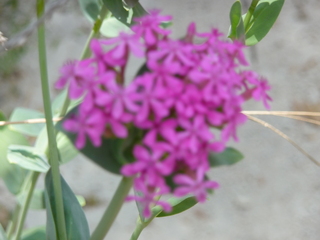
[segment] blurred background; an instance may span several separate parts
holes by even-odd
[[[320,235],[320,168],[318,167],[286,141],[268,129],[254,122],[248,121],[239,130],[239,143],[229,143],[240,150],[245,156],[244,160],[234,166],[217,168],[210,172],[210,178],[219,182],[221,186],[205,204],[198,204],[190,210],[173,217],[156,219],[151,224],[141,235],[140,240],[159,240],[166,239],[187,240],[196,239],[207,240],[211,239],[224,240],[281,240],[285,239],[298,240],[318,240]],[[285,2],[283,9],[276,23],[267,36],[257,45],[246,52],[252,68],[268,79],[272,87],[271,95],[273,99],[271,110],[278,111],[289,110],[320,111],[320,13],[320,0],[291,0]],[[36,32],[32,33],[23,46],[0,54],[0,108],[8,116],[17,106],[42,110],[36,39]],[[48,68],[52,89],[52,97],[59,93],[52,87],[59,75],[59,68],[66,60],[79,58],[83,47],[91,28],[90,22],[84,17],[76,0],[71,0],[56,9],[47,21],[47,46]],[[120,178],[104,171],[84,158],[80,156],[61,167],[62,174],[76,194],[84,196],[87,202],[85,210],[91,230],[95,227],[114,192]],[[199,30],[206,31],[213,27],[227,34],[229,27],[229,11],[234,0],[185,0],[181,1],[163,0],[159,1],[139,0],[146,9],[157,8],[175,17],[172,28],[176,37],[183,35],[190,21],[195,21]],[[34,15],[34,1],[0,0],[0,30],[9,40],[35,20]],[[285,132],[320,162],[320,128],[314,125],[274,116],[260,117]],[[126,203],[109,234],[107,239],[129,239],[135,225],[137,213],[134,203]],[[0,221],[5,225],[14,204],[13,199],[0,179]],[[45,224],[45,215],[43,211],[30,210],[25,227],[31,227]],[[245,110],[263,110],[262,104],[251,102],[245,105]],[[43,187],[43,179],[39,179],[39,188]],[[248,6],[251,1],[242,0],[243,4]]]

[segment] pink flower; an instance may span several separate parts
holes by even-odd
[[[126,88],[116,83],[115,78],[105,83],[106,90],[97,96],[96,97],[96,103],[100,106],[110,110],[111,114],[114,119],[122,119],[130,112],[136,112],[139,110],[139,106],[134,102],[139,98],[139,94],[136,93],[134,85],[129,85],[131,86]]]
[[[112,45],[116,44],[116,46],[110,51],[113,58],[118,59],[127,59],[129,53],[132,52],[135,56],[139,57],[143,57],[144,56],[143,45],[141,44],[139,36],[134,34],[129,34],[121,32],[118,37],[117,37],[110,39],[102,40],[99,42],[105,45]]]
[[[163,120],[159,118],[152,121],[138,122],[137,121],[136,126],[142,129],[148,129],[148,130],[143,139],[143,143],[148,146],[152,147],[156,143],[158,138],[160,137],[168,141],[175,141],[177,138],[176,131],[177,125],[178,127],[177,120],[175,119],[168,119],[163,121]]]
[[[183,84],[181,80],[174,76],[174,75],[179,73],[181,69],[181,67],[179,64],[175,63],[172,64],[166,63],[159,64],[154,61],[150,60],[152,61],[148,61],[147,65],[151,72],[148,75],[149,77],[154,79],[155,84],[154,88],[164,88],[166,89],[168,95],[168,92],[172,92],[173,94],[181,91],[183,87]]]
[[[178,114],[179,118],[191,118],[196,115],[203,115],[205,114],[207,110],[206,106],[205,106],[202,98],[203,98],[201,90],[195,85],[189,84],[184,84],[184,86],[183,91],[175,96],[175,97],[174,101],[171,101],[167,100],[167,104],[168,103],[174,104],[174,106]]]
[[[188,194],[194,195],[199,202],[205,202],[207,194],[207,190],[210,189],[216,189],[220,186],[217,182],[211,181],[207,181],[203,178],[205,177],[204,172],[205,172],[203,168],[199,168],[196,172],[196,174],[195,178],[193,177],[181,174],[176,175],[174,178],[175,183],[180,185],[182,186],[177,187],[174,192],[175,196],[180,197],[184,196]]]
[[[65,120],[63,126],[67,131],[78,134],[75,142],[75,146],[79,149],[84,148],[86,141],[86,137],[88,136],[94,146],[97,147],[101,145],[101,138],[105,125],[103,113],[97,109],[94,109],[89,112],[83,112],[80,106],[78,115],[74,115],[70,118]]]
[[[155,81],[152,74],[147,73],[142,76],[138,77],[135,81],[137,85],[140,90],[138,91],[140,95],[140,105],[139,114],[137,114],[136,119],[139,123],[147,120],[151,114],[155,114],[156,117],[161,118],[166,117],[169,113],[169,109],[167,109],[164,103],[164,100],[166,96],[166,89],[159,87],[155,87]]]
[[[86,60],[73,62],[64,66],[61,70],[61,76],[56,85],[59,89],[69,84],[69,95],[72,99],[84,97],[77,114],[64,121],[64,129],[77,134],[75,145],[79,148],[84,148],[87,137],[94,146],[100,146],[102,137],[128,138],[126,147],[133,150],[132,154],[136,160],[123,166],[120,172],[126,176],[134,176],[134,187],[141,195],[127,198],[138,201],[142,204],[145,217],[151,216],[151,207],[158,204],[162,206],[166,212],[172,209],[167,202],[158,201],[160,194],[173,193],[177,196],[193,195],[201,202],[205,201],[208,190],[218,188],[218,183],[207,180],[206,172],[210,169],[208,158],[210,152],[222,152],[230,138],[237,140],[237,128],[246,121],[246,116],[241,113],[244,102],[250,99],[259,100],[268,108],[270,99],[269,93],[270,87],[266,80],[261,78],[255,72],[240,69],[247,64],[243,51],[244,47],[241,43],[222,40],[222,34],[216,29],[203,33],[197,33],[195,23],[190,24],[185,37],[180,40],[172,40],[169,35],[170,31],[161,27],[162,22],[171,20],[171,16],[162,16],[157,10],[137,19],[132,34],[121,33],[116,39],[92,40],[90,47],[92,51],[92,57]],[[134,80],[125,85],[126,65],[131,54],[140,57],[145,57],[145,65],[140,70]],[[132,128],[137,128],[139,133],[133,136],[128,136]],[[212,134],[212,129],[218,130],[220,134]],[[172,187],[171,180],[177,185]],[[199,41],[195,44],[195,37]]]
[[[172,65],[179,64],[180,67],[184,66],[189,67],[193,66],[195,64],[192,60],[192,54],[193,49],[191,45],[186,44],[181,41],[165,40],[167,41],[159,41],[158,45],[158,49],[150,52],[148,57],[149,57],[151,61],[162,61],[166,64],[168,65]]]
[[[158,148],[154,148],[150,150],[140,145],[136,145],[134,148],[133,153],[136,159],[136,162],[130,164],[126,164],[121,171],[125,176],[132,176],[136,174],[141,173],[146,177],[147,184],[154,187],[157,187],[159,182],[161,182],[162,177],[170,174],[173,168],[172,161],[166,160],[162,160],[163,155],[164,153],[162,149]]]
[[[161,206],[165,212],[169,212],[173,209],[172,208],[170,204],[164,201],[160,201],[159,199],[162,194],[166,194],[167,192],[160,189],[161,190],[156,191],[155,189],[151,190],[143,183],[145,182],[135,181],[135,189],[136,189],[142,193],[142,195],[140,196],[129,196],[125,199],[128,201],[134,200],[139,202],[139,204],[141,204],[143,209],[143,213],[144,217],[148,218],[151,217],[151,208],[157,205]]]
[[[272,99],[267,93],[271,88],[267,81],[265,79],[262,79],[256,84],[256,88],[255,86],[252,93],[252,97],[257,101],[262,100],[264,104],[265,108],[269,110],[270,108],[268,101],[272,101]]]
[[[132,30],[138,35],[143,38],[146,43],[147,46],[151,46],[156,44],[160,36],[165,36],[167,35],[171,32],[160,27],[161,23],[170,21],[173,18],[170,16],[161,16],[159,10],[153,10],[149,12],[149,15],[146,15],[142,17],[136,18],[133,20],[138,23],[132,27]]]
[[[95,75],[95,69],[89,65],[91,61],[84,60],[82,61],[74,61],[66,63],[60,70],[61,77],[58,80],[55,85],[56,89],[60,89],[64,88],[69,82],[69,89],[68,94],[70,99],[76,99],[82,96],[87,89],[87,88],[91,83],[94,79]]]
[[[181,139],[181,143],[185,144],[190,150],[192,152],[196,152],[198,149],[202,141],[209,141],[213,139],[213,135],[209,130],[209,128],[204,121],[204,119],[200,116],[196,116],[193,120],[193,121],[188,120],[183,118],[179,119],[179,125],[184,129],[182,132],[178,133],[178,137]]]

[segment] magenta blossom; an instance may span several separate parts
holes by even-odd
[[[90,139],[93,145],[97,147],[101,145],[101,140],[102,142],[101,136],[103,133],[105,127],[104,118],[102,112],[96,109],[94,109],[89,112],[83,112],[80,107],[79,115],[73,115],[73,117],[68,119],[64,122],[63,126],[67,131],[72,132],[78,134],[75,142],[75,146],[79,149],[84,148],[86,141],[86,136]]]
[[[69,82],[69,92],[68,94],[70,99],[76,99],[82,96],[90,85],[90,83],[95,76],[95,69],[89,65],[91,61],[87,61],[86,60],[82,61],[74,61],[66,63],[60,70],[61,76],[56,83],[55,86],[58,90],[64,88]]]
[[[213,152],[222,152],[231,138],[238,141],[237,130],[246,121],[246,117],[242,112],[243,104],[250,99],[262,101],[266,108],[269,108],[270,97],[268,93],[270,89],[268,82],[253,71],[241,69],[248,66],[243,50],[245,46],[240,43],[223,40],[223,34],[216,29],[203,33],[197,33],[195,23],[190,24],[184,38],[175,40],[170,37],[170,31],[160,25],[165,21],[170,21],[172,16],[163,16],[156,10],[142,17],[133,20],[137,23],[132,27],[133,33],[122,33],[116,38],[91,41],[90,47],[92,52],[91,58],[70,63],[61,68],[61,76],[55,86],[61,88],[68,85],[69,96],[72,100],[83,96],[78,113],[65,120],[63,126],[66,130],[76,134],[75,146],[80,149],[84,147],[89,139],[95,147],[101,146],[102,138],[124,138],[123,150],[131,149],[135,161],[122,165],[121,175],[134,178],[134,188],[139,192],[139,196],[129,196],[128,200],[140,201],[145,217],[151,216],[151,208],[156,205],[162,206],[165,211],[170,211],[171,207],[167,202],[159,201],[160,195],[171,193],[178,197],[189,195],[193,196],[200,202],[205,201],[208,192],[218,187],[217,183],[208,179],[207,174],[210,168],[209,156]],[[144,58],[144,64],[134,78],[128,81],[126,70],[131,55]]]
[[[182,185],[176,189],[174,193],[174,194],[179,197],[184,196],[188,194],[190,194],[194,195],[199,202],[203,202],[206,200],[207,192],[208,189],[217,189],[220,185],[216,182],[212,181],[208,181],[204,179],[205,175],[204,174],[205,170],[201,168],[196,171],[195,177],[179,174],[174,179],[175,183]]]
[[[165,212],[169,212],[173,209],[172,208],[170,204],[164,201],[160,201],[159,199],[162,194],[164,194],[168,193],[167,191],[157,190],[153,188],[152,187],[150,192],[150,188],[147,187],[144,183],[136,180],[134,186],[137,191],[142,193],[142,196],[137,196],[139,195],[133,196],[128,196],[127,199],[129,201],[134,200],[139,202],[143,208],[143,213],[144,217],[148,218],[151,217],[151,208],[157,205],[161,206]]]
[[[133,19],[138,23],[134,27],[133,25],[132,30],[136,32],[137,35],[143,38],[147,46],[151,46],[155,45],[161,36],[165,36],[169,34],[171,32],[169,31],[164,29],[159,25],[163,22],[167,22],[171,20],[173,18],[170,16],[161,16],[159,10],[152,10],[151,12],[150,10],[150,15],[146,15],[142,17]]]

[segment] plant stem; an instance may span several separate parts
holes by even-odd
[[[151,209],[152,213],[151,217],[146,220],[148,221],[142,221],[140,215],[138,218],[136,226],[133,233],[132,234],[130,240],[137,240],[141,233],[151,222],[162,210],[163,209],[159,206],[156,206]]]
[[[15,231],[16,230],[18,221],[19,221],[18,218],[20,214],[21,209],[21,205],[18,203],[16,203],[15,210],[14,208],[12,219],[9,223],[7,229],[7,238],[10,240],[12,238]]]
[[[150,224],[154,217],[145,222],[142,222],[140,217],[138,217],[137,223],[134,231],[131,236],[130,240],[137,240],[144,228],[145,228]]]
[[[90,240],[103,240],[104,238],[107,234],[112,225],[122,206],[124,201],[132,186],[133,180],[133,178],[131,178],[123,177],[109,205],[105,211],[98,225],[91,236]]]
[[[252,0],[251,4],[246,15],[244,20],[245,32],[247,32],[250,26],[249,24],[251,20],[252,16],[257,5],[260,0]]]
[[[18,221],[17,223],[15,237],[14,235],[13,240],[19,240],[23,229],[23,227],[28,209],[33,195],[33,191],[35,187],[38,177],[41,174],[38,172],[31,172],[28,174],[30,174],[28,178],[27,179],[27,185],[25,190],[23,190],[27,192],[27,194],[25,197],[24,201],[20,210],[19,209],[18,217]],[[8,233],[9,240],[11,234]]]
[[[104,6],[106,5],[102,4],[100,12],[98,17],[94,24],[94,25],[88,38],[85,44],[85,46],[81,55],[80,60],[82,60],[89,57],[90,55],[90,43],[92,39],[98,37],[100,33],[100,29],[104,19],[107,15],[108,13],[108,9]],[[66,115],[68,108],[70,104],[70,100],[67,93],[66,97],[65,101],[64,101],[62,109],[59,116],[62,117]]]
[[[42,93],[45,115],[46,121],[46,125],[48,137],[48,147],[49,153],[48,155],[49,163],[51,166],[53,180],[55,201],[56,203],[56,213],[57,235],[59,240],[66,240],[67,238],[65,221],[64,210],[62,195],[61,183],[59,167],[59,155],[57,147],[55,130],[52,119],[52,114],[49,87],[47,69],[46,52],[45,37],[45,33],[44,22],[38,28],[38,44],[39,58],[41,81]],[[37,15],[39,19],[43,15],[45,7],[45,0],[37,0]]]

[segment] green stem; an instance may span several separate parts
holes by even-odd
[[[59,153],[57,147],[56,139],[56,135],[52,119],[52,115],[50,95],[48,78],[47,69],[46,50],[45,39],[45,29],[44,23],[38,26],[38,44],[39,58],[41,81],[42,93],[45,115],[47,132],[48,136],[48,143],[49,155],[48,157],[52,172],[54,189],[54,193],[56,205],[56,212],[57,220],[56,218],[58,240],[65,240],[67,239],[65,219],[61,185],[60,173],[59,168]],[[39,19],[43,15],[45,7],[45,0],[37,0],[37,15]]]
[[[152,208],[152,214],[150,218],[146,221],[142,221],[139,215],[136,226],[133,233],[132,234],[130,240],[137,240],[141,233],[151,222],[161,211],[162,213],[162,209],[160,206],[156,206]],[[159,198],[160,200],[160,197]]]
[[[102,4],[100,12],[98,17],[94,24],[94,25],[88,38],[85,44],[85,46],[80,58],[80,60],[90,57],[91,52],[90,51],[90,43],[93,38],[97,38],[98,37],[100,33],[100,29],[103,22],[108,13],[108,9],[106,8],[104,4]],[[67,93],[61,112],[60,113],[60,117],[62,117],[66,115],[68,108],[70,104],[70,100]]]
[[[19,240],[22,232],[26,216],[33,194],[33,191],[35,187],[36,183],[40,173],[38,172],[31,172],[28,174],[30,174],[26,181],[27,181],[28,185],[24,191],[28,192],[27,193],[27,194],[22,205],[21,209],[19,210],[17,223],[15,237],[14,235],[13,240]],[[8,233],[8,234],[9,240],[11,236],[12,235]]]
[[[91,240],[103,240],[104,238],[107,234],[112,225],[122,206],[124,201],[130,190],[132,186],[133,180],[132,178],[123,177],[109,205],[105,211],[98,225],[94,231],[90,239]]]
[[[144,229],[145,228],[150,224],[154,217],[145,222],[142,222],[140,217],[138,217],[137,223],[134,231],[131,236],[130,240],[137,240],[141,233]]]
[[[17,203],[13,212],[12,220],[9,223],[7,229],[7,235],[8,239],[12,239],[11,238],[13,235],[15,230],[16,230],[18,219],[18,217],[20,213],[21,209],[21,205],[18,203]]]
[[[244,20],[245,32],[247,32],[250,26],[249,24],[251,20],[252,16],[257,5],[260,0],[252,0],[251,4],[246,15]]]

